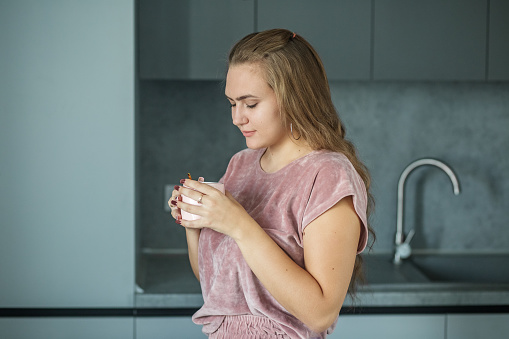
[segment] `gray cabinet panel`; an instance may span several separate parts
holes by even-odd
[[[485,80],[486,48],[486,30],[487,4],[486,0],[451,0],[447,1],[437,0],[418,1],[396,0],[375,1],[374,44],[374,80]]]
[[[228,51],[236,41],[254,30],[254,0],[229,0],[220,2],[203,0],[179,0],[175,1],[157,0],[141,0],[138,2],[139,70],[141,79],[223,79],[225,75]]]
[[[136,319],[136,339],[171,339],[175,338],[184,339],[204,339],[207,337],[202,331],[202,326],[194,324],[191,319],[191,317],[142,317]]]
[[[489,39],[489,61],[488,80],[509,80],[509,1],[505,0],[490,0],[490,16]]]
[[[0,318],[0,338],[17,339],[70,339],[128,339],[134,337],[133,328],[133,318],[129,317],[123,318],[107,317],[105,318]]]
[[[189,66],[189,61],[187,56],[190,44],[189,31],[189,3],[185,1],[139,0],[137,9],[138,14],[138,57],[140,78],[186,78]]]
[[[447,315],[447,339],[476,339],[495,338],[500,339],[509,337],[509,314],[453,314],[451,315]]]
[[[331,335],[326,337],[330,339],[352,338],[361,339],[387,338],[396,339],[444,339],[445,315],[361,315],[357,316],[347,315],[340,315],[336,329]]]
[[[357,0],[323,1],[315,2],[303,0],[281,0],[277,1],[267,0],[258,0],[258,16],[257,27],[259,31],[274,28],[285,28],[300,34],[310,42],[318,52],[325,66],[329,79],[369,80],[370,74],[371,0]]]

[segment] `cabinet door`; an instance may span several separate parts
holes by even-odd
[[[340,315],[335,331],[326,338],[333,339],[347,338],[366,339],[380,338],[403,339],[444,339],[445,315]]]
[[[509,314],[452,314],[447,316],[447,339],[474,339],[497,338],[507,338],[509,335]]]
[[[191,319],[191,317],[171,316],[173,317],[140,317],[136,319],[136,339],[171,339],[175,338],[184,339],[203,339],[207,337],[202,331],[202,326],[194,324]]]
[[[509,80],[509,1],[505,0],[490,0],[490,7],[489,40],[489,50],[488,79],[491,80]]]
[[[0,338],[19,339],[45,339],[49,338],[54,339],[88,339],[92,338],[97,339],[128,339],[134,337],[133,328],[133,317],[119,318],[112,318],[108,317],[102,318],[48,318],[0,318]]]
[[[226,72],[226,63],[229,50],[235,42],[254,30],[254,0],[229,0],[225,1],[191,0],[139,0],[138,5],[139,72],[142,79],[224,79]]]
[[[42,1],[20,0],[0,2],[0,45],[2,49],[0,63],[0,307],[132,307],[134,284],[134,113],[134,7],[131,1]]]
[[[301,35],[312,44],[321,57],[330,80],[370,80],[370,72],[371,6],[371,0],[334,0],[313,2],[305,0],[258,0],[258,6],[257,27],[259,31],[274,28],[286,28]]]
[[[486,51],[486,32],[487,0],[424,0],[418,1],[396,0],[375,1],[374,42],[374,80],[485,80]]]

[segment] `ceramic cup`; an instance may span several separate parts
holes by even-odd
[[[187,212],[183,210],[181,210],[182,219],[185,220],[197,220],[201,218],[200,216],[193,214]],[[216,182],[204,182],[204,184],[206,184],[220,191],[224,194],[225,193],[224,184]],[[201,206],[197,201],[190,198],[184,195],[182,195],[182,201],[189,204]],[[186,186],[185,186],[183,187],[190,188]]]

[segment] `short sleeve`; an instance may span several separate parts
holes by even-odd
[[[358,253],[362,252],[366,246],[368,237],[367,220],[367,195],[364,183],[354,168],[348,160],[329,161],[317,171],[309,196],[308,200],[302,220],[302,231],[315,219],[333,206],[342,199],[348,196],[352,196],[354,208],[361,221],[361,232],[358,247]]]

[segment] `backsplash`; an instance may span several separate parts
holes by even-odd
[[[402,170],[414,160],[425,157],[438,158],[452,167],[460,180],[461,193],[458,197],[453,194],[452,185],[446,174],[434,167],[418,168],[407,179],[405,206],[405,232],[415,227],[416,234],[412,243],[414,248],[436,249],[442,251],[482,251],[509,252],[509,207],[509,175],[509,83],[379,82],[332,82],[331,86],[332,96],[341,117],[347,128],[347,136],[357,147],[360,156],[371,171],[376,206],[371,221],[377,235],[377,240],[373,249],[375,253],[392,251],[396,221],[397,183]],[[195,177],[202,176],[211,181],[221,178],[232,154],[245,147],[244,138],[232,124],[228,102],[224,97],[223,83],[218,81],[141,81],[139,88],[139,110],[137,120],[137,180],[139,208],[138,223],[141,248],[180,250],[186,249],[185,233],[164,210],[164,184],[174,185],[189,172]]]

